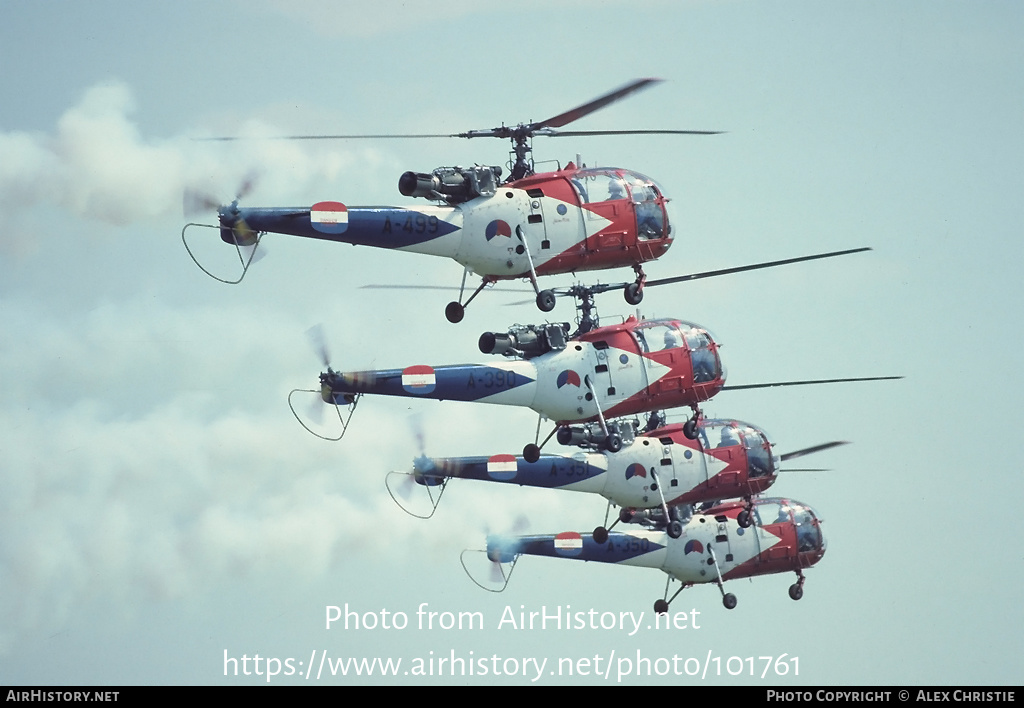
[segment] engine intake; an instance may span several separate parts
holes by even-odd
[[[498,354],[508,357],[516,357],[527,359],[542,355],[551,351],[560,350],[566,348],[566,338],[570,327],[569,323],[558,323],[554,324],[517,326],[504,333],[484,332],[479,339],[480,352],[487,354]]]
[[[399,178],[399,191],[405,196],[419,197],[446,201],[450,203],[462,203],[481,196],[491,196],[496,192],[503,169],[498,166],[475,166],[467,168],[456,166],[436,168],[432,173],[416,173],[408,170]]]

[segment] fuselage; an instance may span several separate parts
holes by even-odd
[[[809,506],[786,499],[760,499],[755,502],[752,527],[744,528],[737,521],[737,516],[744,507],[742,503],[725,504],[692,516],[684,526],[680,538],[671,538],[665,531],[643,530],[610,533],[607,542],[597,543],[589,532],[570,532],[524,536],[488,536],[487,553],[492,561],[509,562],[519,555],[536,555],[660,569],[685,584],[716,582],[717,576],[712,565],[717,562],[723,580],[773,573],[802,570],[815,564],[823,557],[826,546],[817,516]]]
[[[596,420],[599,410],[607,418],[683,406],[692,406],[714,396],[725,382],[716,344],[706,331],[694,325],[673,319],[638,321],[632,317],[622,324],[599,328],[566,342],[565,346],[528,359],[508,359],[487,364],[469,364],[445,366],[416,365],[398,369],[356,372],[328,372],[321,374],[321,390],[324,401],[344,405],[356,394],[375,394],[445,400],[469,401],[529,408],[547,418],[563,424]]]
[[[240,208],[233,204],[220,210],[221,238],[229,243],[252,243],[257,232],[268,232],[452,258],[473,273],[494,280],[528,277],[531,260],[538,275],[630,266],[656,259],[667,251],[674,236],[666,209],[667,200],[653,180],[635,172],[614,168],[578,169],[570,165],[567,169],[535,175],[494,188],[463,203],[401,207],[379,206],[349,206],[337,201],[321,201],[311,207],[279,208]]]
[[[686,438],[681,424],[675,424],[641,435],[617,452],[579,451],[573,454],[547,455],[532,463],[519,456],[501,454],[488,457],[420,458],[414,462],[414,477],[421,485],[435,485],[448,478],[470,479],[598,494],[620,507],[642,509],[660,506],[663,498],[668,505],[693,504],[727,498],[745,497],[761,493],[771,486],[778,472],[778,460],[765,433],[751,425],[735,421],[701,419],[697,424],[697,439]]]

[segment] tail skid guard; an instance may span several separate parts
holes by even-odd
[[[288,405],[293,415],[303,428],[311,434],[320,439],[328,441],[338,441],[342,439],[348,427],[361,394],[356,394],[352,401],[347,406],[347,414],[343,415],[339,406],[335,404],[333,407],[337,412],[339,421],[341,425],[341,432],[335,437],[331,437],[323,435],[315,431],[306,424],[295,409],[292,399],[295,393],[312,393],[320,397],[321,392],[317,390],[307,389],[293,389],[288,396]]]
[[[211,272],[201,264],[187,242],[186,231],[191,227],[218,229],[221,227],[208,224],[188,223],[182,229],[182,241],[190,257],[199,269],[216,281],[227,284],[239,284],[244,278],[252,264],[257,260],[255,256],[261,240],[265,232],[258,232],[247,256],[243,251],[243,246],[236,241],[234,245],[242,267],[242,271],[238,278],[233,280],[220,277]]]
[[[501,593],[506,589],[511,579],[513,571],[522,555],[516,555],[509,564],[508,572],[506,573],[503,563],[492,560],[488,557],[487,551],[476,549],[464,549],[460,555],[460,562],[466,574],[473,583],[484,590],[493,593]],[[481,554],[487,557],[492,566],[492,570],[497,570],[500,574],[500,579],[492,582],[501,584],[500,590],[488,587],[477,580],[469,569],[466,564],[465,558],[468,553],[477,554]]]
[[[415,512],[411,510],[399,500],[389,480],[395,475],[403,476],[409,478],[410,482],[416,484],[415,476],[410,473],[393,471],[388,473],[385,479],[385,486],[390,496],[399,508],[412,517],[420,519],[430,519],[436,511],[446,488],[449,480],[446,479],[438,485],[420,485],[424,486],[432,508],[429,514],[423,515]],[[435,498],[432,490],[434,486],[439,486],[440,490]]]

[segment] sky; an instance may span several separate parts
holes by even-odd
[[[998,685],[1019,683],[1022,558],[1011,439],[1021,422],[1020,256],[1024,97],[1024,10],[1014,2],[594,2],[525,0],[515,6],[330,2],[24,3],[0,0],[0,110],[0,684],[420,684]],[[654,278],[861,246],[869,253],[649,290],[640,313],[696,321],[715,334],[732,383],[902,374],[902,381],[721,393],[704,411],[763,426],[783,453],[834,439],[853,442],[812,458],[830,471],[783,476],[772,492],[812,505],[822,519],[829,551],[808,576],[802,601],[788,599],[789,574],[729,582],[739,607],[728,612],[713,585],[687,589],[671,607],[696,619],[684,629],[525,629],[500,620],[521,611],[650,612],[666,581],[659,571],[533,558],[522,559],[505,593],[484,593],[463,572],[462,550],[482,548],[487,532],[589,530],[604,520],[605,503],[587,495],[454,481],[432,520],[413,519],[393,504],[383,480],[419,455],[454,456],[517,451],[534,436],[536,416],[528,411],[452,402],[363,399],[342,442],[317,441],[296,423],[285,400],[292,389],[314,388],[322,365],[306,331],[322,328],[336,369],[486,361],[475,346],[479,333],[542,320],[541,313],[498,292],[479,296],[458,326],[444,320],[444,292],[366,289],[373,284],[459,285],[461,267],[443,259],[268,235],[265,255],[237,286],[214,282],[195,266],[182,244],[182,194],[198,188],[229,202],[248,181],[247,206],[409,204],[395,188],[402,172],[508,160],[500,141],[203,142],[210,135],[455,132],[547,118],[638,77],[666,80],[577,122],[573,129],[720,129],[722,135],[536,139],[536,159],[626,167],[654,177],[673,200],[677,242],[647,273]],[[402,660],[400,675],[306,675],[324,657]],[[189,241],[203,264],[228,275],[234,253],[200,229]],[[485,659],[493,673],[451,676],[436,658]],[[706,662],[701,676],[658,674],[672,656]],[[636,313],[613,293],[597,300],[605,323]],[[798,660],[798,672],[762,677],[763,656]],[[573,675],[536,674],[530,660],[572,663]],[[651,659],[649,675],[617,675],[624,659]],[[325,622],[332,606],[357,613],[360,627]],[[483,627],[439,626],[466,611],[485,618]],[[606,282],[631,278],[629,270],[585,276]],[[572,303],[560,302],[551,319],[572,320]]]

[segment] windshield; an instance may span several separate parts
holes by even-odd
[[[771,443],[766,433],[757,427],[740,421],[726,420],[708,420],[702,422],[699,429],[704,448],[743,447],[746,453],[748,479],[755,479],[775,474],[778,469],[778,459],[773,455]]]

